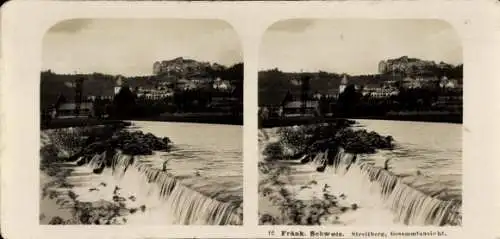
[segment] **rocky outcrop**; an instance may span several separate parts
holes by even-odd
[[[220,71],[225,69],[225,67],[216,63],[202,62],[190,59],[187,59],[180,57],[170,60],[158,61],[153,64],[153,75],[159,75],[166,74],[183,76],[190,75],[195,75],[206,74],[210,71]]]
[[[462,69],[461,65],[457,66],[452,65],[444,62],[437,63],[433,61],[423,60],[416,58],[411,58],[407,56],[403,56],[398,58],[393,59],[389,59],[380,61],[379,66],[379,73],[384,74],[389,74],[396,73],[401,74],[405,76],[439,76],[446,75],[455,77],[461,74]]]

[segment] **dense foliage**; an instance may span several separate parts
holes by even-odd
[[[346,128],[339,131],[336,135],[337,142],[339,142],[339,145],[344,148],[347,152],[356,153],[375,153],[377,149],[393,149],[394,145],[392,136],[383,136],[373,131],[368,131],[364,129],[360,130],[354,130],[350,128]]]
[[[46,146],[41,149],[42,155],[48,155],[42,158],[42,165],[46,161],[62,160],[55,154],[62,149],[66,149],[70,152],[66,156],[68,161],[77,161],[78,166],[89,162],[96,154],[101,154],[107,151],[105,161],[107,166],[111,165],[111,160],[117,149],[120,150],[125,154],[134,156],[137,155],[151,155],[155,151],[169,151],[172,146],[172,141],[167,137],[160,138],[150,133],[144,133],[140,131],[130,131],[126,130],[124,125],[108,125],[97,127],[89,127],[76,130],[56,130],[49,133],[53,143]]]
[[[349,153],[364,154],[374,153],[379,149],[387,149],[389,150],[394,148],[394,139],[390,136],[383,136],[373,131],[370,132],[364,129],[355,129],[351,127],[353,121],[340,120],[334,123],[281,128],[278,132],[281,138],[280,142],[268,144],[264,150],[264,155],[268,159],[277,159],[281,158],[288,153],[295,156],[320,152],[331,149],[335,149],[340,146]]]
[[[134,155],[148,155],[152,154],[152,151],[168,151],[171,147],[171,140],[167,137],[161,138],[157,137],[150,133],[145,134],[140,131],[132,132],[124,131],[120,131],[115,134],[111,139],[112,145],[116,145],[116,149],[121,149],[125,154]]]

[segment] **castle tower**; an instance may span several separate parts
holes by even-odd
[[[387,71],[387,65],[385,61],[380,61],[378,67],[379,73],[382,74],[386,73]]]
[[[344,74],[339,87],[339,94],[343,93],[345,89],[347,86],[348,82],[347,75]]]
[[[154,63],[153,68],[153,75],[158,75],[162,73],[162,67],[161,62],[158,61]]]

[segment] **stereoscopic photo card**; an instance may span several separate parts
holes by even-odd
[[[496,66],[500,59],[500,5],[490,1],[310,1],[214,2],[54,1],[13,1],[3,6],[1,14],[1,133],[2,141],[1,236],[8,238],[336,238],[495,238],[499,236],[500,210],[498,163],[495,158],[500,130],[498,126],[500,74]]]

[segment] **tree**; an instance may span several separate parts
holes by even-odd
[[[56,101],[55,106],[57,108],[62,104],[67,102],[66,98],[63,94],[59,94],[59,95]]]
[[[344,91],[339,96],[338,102],[339,106],[340,113],[346,116],[353,116],[356,112],[356,108],[358,105],[361,99],[362,95],[361,93],[356,91],[355,86],[351,84],[346,87]]]
[[[303,76],[301,79],[301,96],[302,106],[301,108],[302,114],[305,114],[306,110],[306,104],[309,96],[310,84],[310,79],[312,79],[308,76]]]
[[[128,85],[123,85],[117,95],[115,97],[113,103],[114,103],[116,116],[121,117],[128,117],[132,116],[133,111],[135,108],[135,102],[136,98],[135,94],[131,91]]]

